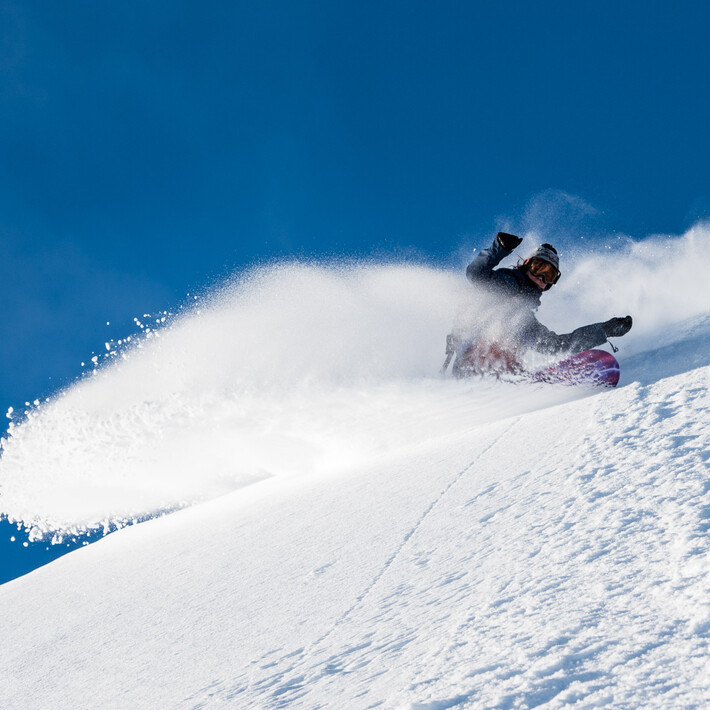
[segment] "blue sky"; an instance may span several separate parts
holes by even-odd
[[[413,254],[449,265],[502,224],[521,230],[533,211],[563,193],[580,198],[566,211],[569,233],[678,233],[710,212],[708,129],[710,122],[708,5],[700,2],[445,2],[340,1],[196,3],[179,1],[27,2],[0,1],[0,281],[5,299],[0,320],[0,410],[46,394],[71,381],[104,341],[133,332],[132,317],[178,307],[189,293],[255,261],[292,256]]]
[[[272,257],[415,252],[436,260],[469,248],[494,228],[500,215],[521,217],[529,200],[550,189],[576,195],[596,208],[596,228],[640,237],[650,232],[678,232],[710,211],[708,165],[708,10],[704,3],[634,2],[247,2],[206,4],[190,2],[11,2],[1,3],[0,236],[5,303],[0,334],[0,406],[47,393],[78,374],[81,363],[109,337],[125,336],[134,315],[177,307],[186,293],[245,264]]]

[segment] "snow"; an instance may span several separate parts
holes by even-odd
[[[658,244],[631,245],[615,258],[627,267],[626,278],[602,291],[561,291],[542,318],[553,326],[570,319],[596,320],[632,312],[637,324],[621,345],[622,383],[616,390],[593,393],[572,388],[474,381],[456,382],[435,377],[454,303],[465,296],[466,284],[450,272],[414,265],[294,265],[262,270],[219,293],[197,313],[174,323],[30,415],[5,442],[0,467],[2,512],[47,536],[164,509],[183,509],[118,532],[1,587],[3,696],[11,707],[476,708],[707,707],[710,703],[710,510],[708,468],[710,456],[710,299],[704,282],[710,233],[701,226],[673,240],[662,274],[657,273]],[[602,268],[593,256],[577,254],[569,284]],[[630,309],[622,301],[650,279],[657,285]]]

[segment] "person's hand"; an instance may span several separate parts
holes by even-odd
[[[522,241],[522,238],[516,236],[508,233],[502,232],[498,232],[496,238],[499,243],[504,249],[513,251],[512,250],[519,246]]]
[[[625,317],[616,317],[609,320],[602,324],[607,337],[620,337],[628,333],[632,326],[632,317],[628,315]]]

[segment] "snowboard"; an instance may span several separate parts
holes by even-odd
[[[620,365],[613,355],[605,351],[597,349],[592,349],[575,354],[571,357],[535,373],[532,377],[533,381],[555,384],[578,385],[584,385],[613,388],[618,384],[620,375]]]

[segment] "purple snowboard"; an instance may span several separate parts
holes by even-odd
[[[614,387],[618,384],[620,373],[619,363],[614,356],[604,350],[592,349],[576,354],[569,358],[533,374],[533,381],[557,384],[580,385],[587,385],[603,387]]]

